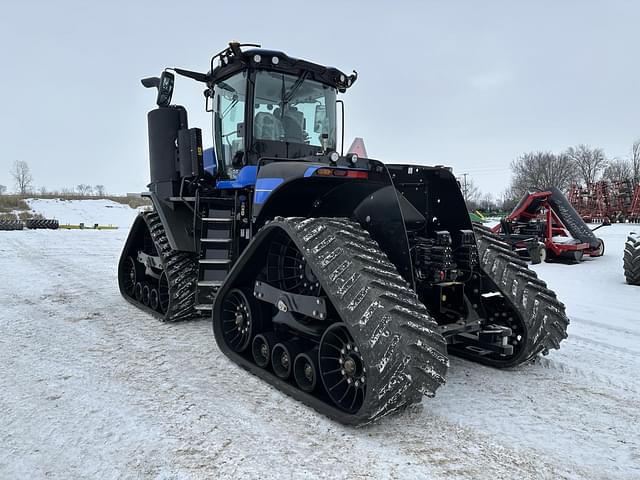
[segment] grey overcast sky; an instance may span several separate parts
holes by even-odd
[[[346,96],[346,139],[363,136],[370,156],[389,162],[452,165],[458,174],[468,172],[483,190],[499,195],[509,181],[509,162],[523,152],[536,149],[560,150],[580,142],[602,147],[610,157],[627,155],[633,140],[640,137],[638,92],[640,31],[640,2],[626,1],[464,1],[245,1],[173,2],[161,1],[3,1],[0,7],[0,92],[2,96],[0,183],[14,189],[9,169],[15,159],[29,162],[36,185],[56,189],[81,183],[104,184],[112,194],[144,190],[148,179],[146,113],[154,104],[154,93],[141,87],[139,78],[158,74],[166,65],[207,71],[210,57],[232,40],[261,43],[263,47],[282,50],[288,54],[359,73],[359,80]],[[203,107],[202,85],[179,78],[173,100],[188,107],[191,126],[201,126],[206,145],[211,145],[210,120]]]

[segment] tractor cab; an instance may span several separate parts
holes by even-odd
[[[191,173],[209,174],[224,182],[235,181],[244,166],[257,167],[260,159],[295,159],[328,156],[337,150],[336,94],[345,92],[357,79],[357,72],[347,75],[337,69],[290,57],[283,52],[254,48],[243,51],[242,46],[259,47],[231,42],[228,47],[212,58],[210,71],[206,74],[177,68],[167,69],[158,77],[143,79],[144,86],[158,88],[157,104],[160,108],[150,115],[150,149],[152,165],[160,164],[171,172],[173,168],[171,157],[176,156],[181,178]],[[188,131],[186,110],[180,106],[170,104],[173,90],[174,76],[173,72],[205,83],[206,110],[213,114],[213,148],[181,162],[179,149],[182,143],[184,157],[202,150],[199,128],[193,130],[180,141],[178,131]],[[161,143],[170,137],[167,130],[172,130],[179,150],[174,155],[169,143],[162,145],[163,157],[157,161],[153,151],[157,145],[155,132],[161,133]]]
[[[240,45],[233,43],[229,47],[212,59],[212,69],[208,75],[207,106],[213,114],[213,126],[215,150],[218,170],[222,178],[234,179],[242,167],[249,165],[256,166],[261,158],[285,158],[292,159],[322,155],[337,150],[336,95],[351,86],[356,79],[356,73],[349,76],[336,69],[289,57],[282,52],[260,49],[241,50]]]

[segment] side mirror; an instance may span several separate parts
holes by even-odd
[[[320,133],[324,124],[326,121],[326,106],[318,104],[315,109],[314,120],[314,133]]]
[[[170,105],[174,86],[174,76],[171,72],[163,71],[160,77],[149,77],[141,80],[142,85],[147,88],[158,88],[158,93],[156,103],[158,106],[165,107]]]
[[[170,105],[171,100],[174,86],[174,76],[171,72],[163,71],[159,80],[158,93],[156,102],[158,106],[162,107],[166,107]]]

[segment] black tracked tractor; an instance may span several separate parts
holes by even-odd
[[[125,300],[167,322],[203,315],[211,316],[216,342],[227,357],[282,391],[342,423],[363,424],[432,395],[445,380],[449,353],[495,367],[512,367],[560,345],[569,323],[562,303],[510,248],[489,230],[471,224],[461,192],[450,170],[440,167],[391,165],[341,152],[343,142],[337,125],[338,95],[352,86],[358,76],[254,46],[233,44],[213,58],[207,74],[174,68],[165,70],[159,78],[143,79],[144,86],[158,88],[157,107],[148,114],[151,181],[148,193],[154,208],[136,218],[119,263],[119,286]],[[205,84],[206,107],[213,115],[214,148],[203,150],[200,129],[189,127],[185,107],[170,104],[175,73]]]

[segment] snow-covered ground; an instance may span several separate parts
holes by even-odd
[[[272,388],[227,360],[216,348],[208,319],[166,325],[135,309],[120,297],[116,283],[116,262],[128,231],[0,231],[0,478],[356,478],[539,479],[640,479],[640,287],[625,286],[621,266],[622,247],[629,225],[616,225],[599,230],[607,243],[606,256],[576,265],[545,264],[534,267],[566,303],[571,322],[568,338],[557,351],[531,365],[504,372],[453,358],[446,385],[421,405],[365,428],[353,429],[331,421]],[[57,215],[60,221],[129,224],[136,212],[130,209],[127,220],[105,216],[85,218]]]
[[[129,228],[138,211],[126,205],[105,199],[66,200],[62,199],[27,199],[27,203],[33,212],[38,213],[49,219],[57,219],[61,225],[83,223],[87,226],[92,226],[96,223],[103,226],[112,225],[121,228]]]

